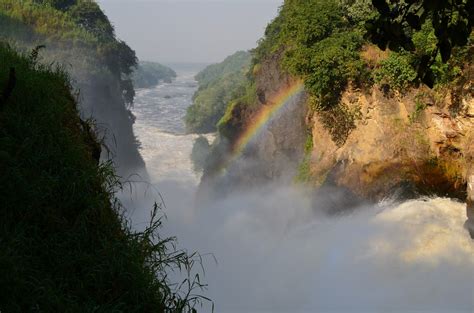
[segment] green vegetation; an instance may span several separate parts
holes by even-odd
[[[331,133],[336,143],[342,144],[354,125],[354,114],[346,114],[348,109],[340,107],[340,96],[349,83],[356,87],[370,86],[374,83],[402,93],[426,79],[419,75],[420,67],[425,66],[427,55],[435,55],[428,65],[430,78],[436,87],[451,84],[462,75],[463,69],[469,60],[469,46],[472,38],[466,41],[467,47],[451,49],[449,63],[443,63],[447,60],[439,53],[439,37],[437,31],[439,25],[432,26],[437,17],[427,16],[416,30],[410,34],[414,48],[409,51],[398,49],[389,53],[387,58],[381,56],[374,60],[366,60],[361,50],[370,48],[370,43],[364,39],[366,23],[375,19],[379,16],[372,4],[372,0],[320,0],[314,1],[286,0],[281,8],[278,16],[268,25],[264,37],[254,51],[253,66],[258,69],[263,61],[275,56],[279,57],[283,69],[295,76],[302,78],[313,102],[312,108],[320,112],[318,116]]]
[[[400,92],[418,84],[428,78],[431,82],[430,86],[438,86],[447,85],[453,82],[462,75],[462,68],[468,60],[466,56],[468,48],[454,48],[452,56],[448,62],[444,63],[440,54],[438,54],[437,41],[434,30],[431,23],[427,22],[421,26],[420,30],[412,35],[412,41],[414,45],[414,51],[401,50],[397,52],[391,51],[388,58],[379,62],[379,67],[373,71],[373,75],[375,82],[382,84],[386,83],[395,90]],[[429,71],[425,70],[424,79],[420,78],[420,68],[426,60],[426,55],[434,55],[435,55],[430,62]]]
[[[452,1],[437,5],[432,0],[395,2],[390,0],[390,11],[400,5],[410,17],[400,15],[398,11],[396,16],[408,19],[403,27],[412,25],[414,17],[409,14],[413,8],[430,3],[435,6],[425,8],[426,14],[418,19],[419,25],[404,33],[410,37],[410,48],[391,44],[390,35],[379,28],[377,38],[383,40],[381,48],[389,47],[394,50],[383,54],[369,39],[375,42],[370,24],[379,18],[388,23],[389,17],[380,12],[381,4],[384,0],[316,0],[312,1],[300,0],[286,0],[280,8],[278,16],[267,26],[264,36],[252,53],[253,58],[244,91],[227,101],[227,107],[217,125],[220,136],[226,139],[220,141],[224,146],[243,130],[247,116],[252,116],[259,104],[258,93],[269,88],[265,84],[268,67],[273,70],[275,63],[279,66],[282,75],[288,74],[304,81],[305,88],[309,95],[310,109],[317,111],[315,115],[329,132],[337,145],[343,145],[352,130],[360,113],[357,108],[349,108],[340,101],[343,92],[349,87],[358,90],[367,90],[373,86],[383,89],[387,96],[403,93],[423,83],[442,89],[450,88],[461,80],[467,80],[463,76],[472,60],[472,19],[466,23],[466,4],[472,0]],[[442,16],[449,16],[449,35],[439,27],[446,22]],[[449,54],[440,47],[446,44],[446,40],[452,42]],[[447,12],[449,5],[456,7],[451,17]],[[309,168],[303,163],[301,169],[304,174]],[[458,36],[453,33],[458,27],[461,32]],[[390,30],[394,36],[398,26]],[[417,114],[423,112],[420,106]]]
[[[133,83],[136,88],[147,88],[152,87],[157,85],[161,82],[170,82],[176,77],[176,73],[170,68],[155,62],[140,61],[132,75]]]
[[[374,78],[376,83],[383,84],[387,84],[396,90],[401,92],[410,86],[414,82],[417,77],[417,73],[410,63],[410,55],[405,53],[406,54],[394,53],[390,53],[388,58],[380,62],[380,67],[374,71]]]
[[[96,2],[87,0],[0,0],[0,39],[11,43],[16,49],[26,52],[40,45],[44,45],[38,60],[44,64],[63,64],[66,71],[70,74],[76,88],[80,91],[80,106],[82,115],[88,117],[93,115],[99,124],[107,128],[106,143],[116,157],[114,161],[123,170],[126,163],[129,168],[137,169],[143,167],[143,162],[138,152],[138,145],[132,131],[133,117],[129,109],[132,104],[135,93],[130,75],[137,64],[135,52],[123,42],[116,38],[113,27]]]
[[[429,23],[434,31],[435,49],[431,51],[425,51],[417,68],[418,75],[423,82],[432,87],[437,82],[434,80],[435,74],[430,66],[438,59],[438,53],[441,59],[445,64],[453,54],[453,48],[466,46],[471,35],[474,21],[474,0],[448,1],[426,0],[397,1],[371,0],[378,12],[377,16],[367,21],[368,38],[384,50],[388,47],[394,51],[404,50],[411,51],[416,50],[413,34],[420,30],[425,23]]]
[[[414,112],[409,116],[410,123],[415,123],[419,119],[423,112],[427,107],[428,106],[419,99],[416,99],[415,108]]]
[[[278,51],[283,51],[282,63],[289,72],[304,79],[308,91],[319,99],[322,107],[329,107],[337,103],[339,95],[349,82],[360,84],[370,84],[373,80],[389,82],[396,89],[404,88],[420,83],[419,68],[426,65],[426,55],[436,56],[429,64],[431,78],[434,84],[441,84],[450,82],[458,75],[466,54],[466,48],[450,49],[451,63],[444,67],[442,62],[447,60],[439,53],[439,25],[435,22],[438,17],[426,16],[410,36],[412,50],[396,49],[392,51],[388,60],[379,60],[375,67],[382,68],[378,71],[373,71],[360,56],[361,47],[369,44],[362,38],[366,31],[364,25],[379,16],[369,0],[321,0],[315,1],[287,0],[281,8],[279,16],[268,26],[264,37],[255,51],[254,65]],[[469,44],[469,36],[472,32],[471,26],[467,36],[464,31],[460,35],[467,38],[461,43]],[[464,17],[459,17],[456,23],[464,23]]]
[[[226,75],[238,72],[245,71],[249,64],[251,59],[250,53],[245,51],[238,51],[225,59],[220,63],[210,65],[196,75],[195,79],[199,82],[199,87],[205,88],[214,83],[218,80]]]
[[[250,53],[244,51],[240,51],[228,57],[221,63],[210,65],[195,76],[199,84],[199,90],[194,94],[193,104],[188,108],[185,120],[188,132],[203,133],[212,132],[216,130],[216,125],[225,113],[227,105],[230,101],[243,95],[246,91],[247,79],[246,74],[248,71],[251,59]]]
[[[340,95],[349,81],[361,80],[366,76],[364,64],[361,60],[359,51],[363,43],[362,32],[359,26],[360,21],[355,18],[356,13],[352,12],[353,18],[346,16],[349,6],[344,10],[339,1],[329,0],[311,1],[287,0],[281,8],[279,16],[268,26],[264,37],[255,51],[254,63],[258,63],[277,51],[282,51],[282,65],[292,74],[303,78],[307,89],[310,93],[319,99],[321,107],[329,107],[337,103]]]
[[[99,164],[97,151],[100,145],[91,129],[91,122],[79,119],[75,97],[71,92],[70,78],[63,69],[37,64],[38,50],[33,51],[29,57],[19,55],[3,43],[0,47],[0,219],[0,311],[5,312],[195,312],[194,308],[203,298],[194,296],[170,283],[167,273],[173,270],[184,270],[188,277],[184,284],[191,290],[202,286],[198,276],[191,276],[191,268],[197,257],[174,249],[174,238],[160,238],[158,232],[162,221],[157,216],[158,205],[153,212],[152,221],[144,232],[133,232],[121,216],[121,210],[113,192],[121,186],[109,162]]]

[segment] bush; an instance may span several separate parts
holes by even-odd
[[[410,86],[417,78],[417,73],[411,64],[411,56],[406,53],[390,53],[388,58],[380,62],[380,67],[374,71],[374,79],[376,83],[383,84],[387,84],[396,90],[401,92]]]
[[[363,42],[361,37],[358,33],[346,32],[342,32],[331,36],[320,41],[311,49],[294,59],[294,63],[289,63],[290,67],[294,68],[296,72],[304,77],[306,89],[311,93],[319,98],[323,107],[329,107],[337,104],[340,95],[347,85],[348,81],[353,81],[363,78],[365,65],[360,58],[359,50]]]
[[[283,49],[285,53],[282,61],[284,68],[291,73],[304,79],[306,88],[311,94],[319,98],[324,107],[329,107],[336,104],[342,91],[350,80],[356,80],[365,75],[365,64],[361,61],[359,51],[363,43],[362,34],[355,24],[350,24],[348,19],[344,18],[344,8],[338,1],[332,0],[306,1],[295,0],[285,2],[278,17],[267,27],[266,36],[260,43],[258,48],[254,52],[256,62],[273,53],[279,49]],[[360,7],[353,7],[356,12]]]

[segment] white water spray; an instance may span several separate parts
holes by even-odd
[[[474,312],[474,244],[463,227],[465,219],[465,204],[441,198],[415,200],[397,204],[385,204],[359,208],[352,214],[335,218],[315,210],[305,191],[283,186],[264,186],[252,192],[235,192],[228,197],[202,208],[195,208],[194,197],[199,176],[192,172],[189,156],[195,136],[182,134],[182,117],[196,87],[191,75],[180,75],[175,83],[139,92],[135,109],[137,120],[135,131],[142,143],[142,153],[151,176],[166,202],[168,220],[165,231],[179,238],[181,246],[204,253],[213,253],[219,262],[216,266],[210,257],[206,262],[206,280],[209,284],[208,296],[216,302],[217,312],[454,312]],[[133,218],[136,223],[146,220],[151,203],[134,203],[138,207]]]

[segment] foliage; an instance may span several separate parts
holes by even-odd
[[[285,62],[299,74],[304,76],[307,90],[318,97],[323,107],[329,107],[335,105],[338,101],[340,95],[349,81],[355,81],[365,76],[364,69],[365,64],[361,61],[359,50],[362,43],[362,40],[358,33],[348,32],[341,32],[324,39],[315,44],[311,49],[304,50],[303,54]]]
[[[437,53],[436,38],[434,30],[430,23],[426,22],[419,31],[413,33],[412,37],[414,45],[414,50],[410,52],[403,49],[397,52],[391,51],[388,59],[380,61],[379,66],[373,73],[374,80],[379,83],[386,83],[395,89],[400,91],[420,82],[420,78],[418,69],[427,54]],[[452,56],[447,63],[443,62],[439,54],[431,62],[429,67],[430,73],[430,80],[435,85],[445,85],[453,82],[456,78],[462,74],[462,68],[467,60],[465,56],[467,48],[455,48],[453,52]]]
[[[215,131],[216,125],[224,114],[227,106],[231,100],[242,96],[246,91],[247,80],[246,73],[248,73],[251,57],[249,52],[240,51],[228,57],[221,63],[210,65],[195,76],[199,84],[199,88],[193,98],[193,104],[188,108],[185,120],[187,128],[189,132],[205,133]]]
[[[413,33],[420,30],[425,22],[430,21],[436,38],[436,48],[423,56],[422,60],[418,66],[418,73],[423,82],[430,86],[434,84],[431,66],[439,52],[442,61],[446,63],[450,58],[454,47],[467,45],[472,29],[474,21],[474,0],[448,1],[427,0],[399,1],[372,0],[372,3],[380,15],[367,22],[367,37],[382,49],[389,48],[394,51],[398,51],[402,48],[407,51],[415,51],[415,45],[412,37]]]
[[[366,75],[364,71],[364,64],[361,60],[359,51],[363,41],[356,15],[351,19],[347,18],[348,10],[341,4],[347,1],[324,0],[312,1],[292,0],[284,3],[277,18],[267,27],[266,35],[254,52],[255,58],[255,63],[261,62],[265,57],[283,49],[283,65],[289,72],[303,78],[308,91],[322,102],[324,107],[329,107],[336,104],[342,91],[350,80],[356,80]],[[350,1],[356,11],[355,5],[362,7],[358,2]]]
[[[240,116],[237,112],[241,110],[240,108],[246,105],[239,101],[235,100],[228,104],[225,112],[223,116],[217,124],[218,133],[225,138],[230,139],[234,137],[234,125],[232,125],[234,121],[233,115]]]
[[[71,6],[77,3],[77,0],[35,0],[36,3],[46,4],[51,6],[57,9],[61,10],[65,10]]]
[[[375,17],[376,13],[374,12],[374,8],[371,0],[339,0],[339,4],[345,17],[346,17],[351,24],[360,26],[361,28],[365,23],[370,17]]]
[[[409,119],[410,123],[416,123],[424,111],[427,107],[427,105],[421,100],[421,96],[417,96],[416,99],[415,105],[415,109],[413,113],[409,116]]]
[[[135,71],[133,73],[132,77],[135,88],[147,88],[152,87],[157,85],[161,82],[171,82],[175,78],[177,74],[170,68],[155,62],[141,61],[137,66]]]
[[[12,312],[195,312],[193,308],[204,298],[193,295],[193,289],[203,287],[198,276],[192,276],[190,268],[200,257],[174,249],[174,238],[159,238],[158,233],[161,222],[155,206],[150,225],[144,232],[134,233],[120,216],[120,208],[114,198],[114,191],[121,186],[109,162],[99,164],[94,152],[98,144],[86,121],[79,118],[69,78],[64,70],[36,63],[37,52],[27,56],[20,56],[7,46],[0,44],[0,89],[2,93],[0,105],[0,201],[0,311]],[[181,269],[190,274],[184,283],[191,291],[176,289],[180,286],[171,284],[167,275],[168,271]]]
[[[339,6],[334,1],[328,0],[309,1],[295,0],[291,0],[284,3],[280,10],[279,14],[267,27],[264,38],[261,39],[258,46],[254,51],[255,59],[255,63],[259,63],[267,56],[275,52],[282,47],[287,49],[300,50],[303,48],[309,48],[316,42],[329,36],[333,31],[337,31],[343,25],[342,13]]]
[[[411,58],[409,54],[390,53],[388,58],[380,62],[380,67],[374,71],[374,78],[377,83],[382,84],[387,84],[397,90],[401,92],[405,90],[410,84],[414,82],[417,77],[417,74],[410,63]]]
[[[72,17],[76,24],[91,33],[98,38],[102,40],[108,40],[113,39],[114,35],[114,29],[107,17],[101,9],[97,3],[89,1],[78,1],[73,5],[67,6],[67,14]]]
[[[210,84],[215,82],[228,74],[239,72],[248,68],[250,61],[250,53],[246,51],[239,51],[225,58],[222,62],[215,64],[210,65],[197,74],[195,78],[199,83],[200,88],[206,88]]]
[[[84,67],[93,71],[99,64],[99,71],[108,70],[119,81],[126,104],[132,104],[134,92],[130,87],[130,75],[137,62],[135,52],[123,42],[115,38],[114,30],[108,19],[95,2],[84,0],[78,0],[69,3],[66,10],[59,10],[50,5],[60,2],[24,0],[20,2],[15,0],[0,0],[0,23],[4,24],[0,32],[0,37],[7,39],[12,39],[21,46],[26,45],[28,49],[40,43],[46,45],[49,50],[55,50],[63,56],[59,58],[55,55],[54,61],[61,61],[68,63],[77,64],[77,68]],[[73,60],[72,55],[79,60]]]
[[[327,129],[330,134],[332,139],[337,146],[342,146],[346,141],[350,133],[355,127],[355,123],[356,119],[360,117],[360,111],[356,108],[352,109],[343,104],[339,104],[339,105],[328,108],[323,109],[317,108],[318,112],[317,116],[322,125]],[[318,102],[316,99],[316,106]]]
[[[307,90],[322,101],[324,107],[329,107],[338,102],[339,96],[349,81],[370,84],[371,80],[367,65],[360,58],[360,49],[364,43],[363,35],[366,22],[381,18],[369,0],[321,0],[315,1],[287,0],[281,8],[278,16],[268,26],[264,37],[254,51],[254,65],[258,65],[264,59],[280,51],[284,50],[282,63],[289,72],[304,79]],[[395,88],[405,88],[422,80],[434,84],[445,84],[453,80],[456,76],[460,75],[466,49],[450,49],[451,62],[446,66],[442,55],[437,54],[440,48],[439,37],[440,33],[438,17],[429,14],[419,21],[420,25],[410,32],[410,46],[405,49],[393,48],[391,60],[379,60],[378,69],[373,75],[376,81],[393,81]],[[453,32],[456,27],[461,28],[465,21],[465,0],[463,4],[455,5],[457,10],[464,10],[459,16],[450,16],[449,29]],[[399,9],[410,11],[418,1],[409,1],[399,4]],[[385,48],[391,41],[390,34],[381,32],[379,39],[385,42],[381,47]],[[458,45],[468,43],[471,27],[468,33],[459,34],[466,40],[457,39]],[[428,67],[423,77],[420,76],[420,69]],[[435,10],[445,10],[447,5],[443,4]],[[435,55],[428,63],[426,56]],[[380,4],[374,3],[375,7],[380,10]],[[392,5],[393,11],[398,5]],[[402,77],[394,77],[401,73]],[[389,31],[395,31],[396,27]]]

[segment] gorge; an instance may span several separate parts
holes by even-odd
[[[393,2],[362,0],[286,0],[278,3],[248,2],[166,2],[67,0],[0,0],[0,312],[221,312],[225,313],[400,312],[470,313],[474,310],[474,75],[471,0],[444,3],[430,13],[412,12],[408,4],[400,9]],[[256,47],[232,47],[232,43],[252,24],[251,33],[261,35],[254,21],[281,5],[265,30]],[[226,33],[216,46],[240,51],[201,64],[191,60],[212,51],[201,48],[204,37],[218,34],[210,29]],[[405,10],[410,20],[400,32],[371,33],[381,22],[391,26],[383,11]],[[452,12],[445,36],[438,36],[444,10]],[[160,59],[160,45],[173,56],[186,55],[179,63]],[[409,34],[413,49],[404,41],[400,47],[393,35]],[[155,57],[137,58],[154,48]],[[140,20],[131,19],[133,9],[141,13]],[[179,48],[187,37],[189,51]],[[406,2],[423,6],[429,0]],[[154,27],[139,29],[144,20]],[[199,16],[199,25],[188,16]],[[167,12],[181,13],[166,18]],[[192,7],[195,12],[181,12]]]

